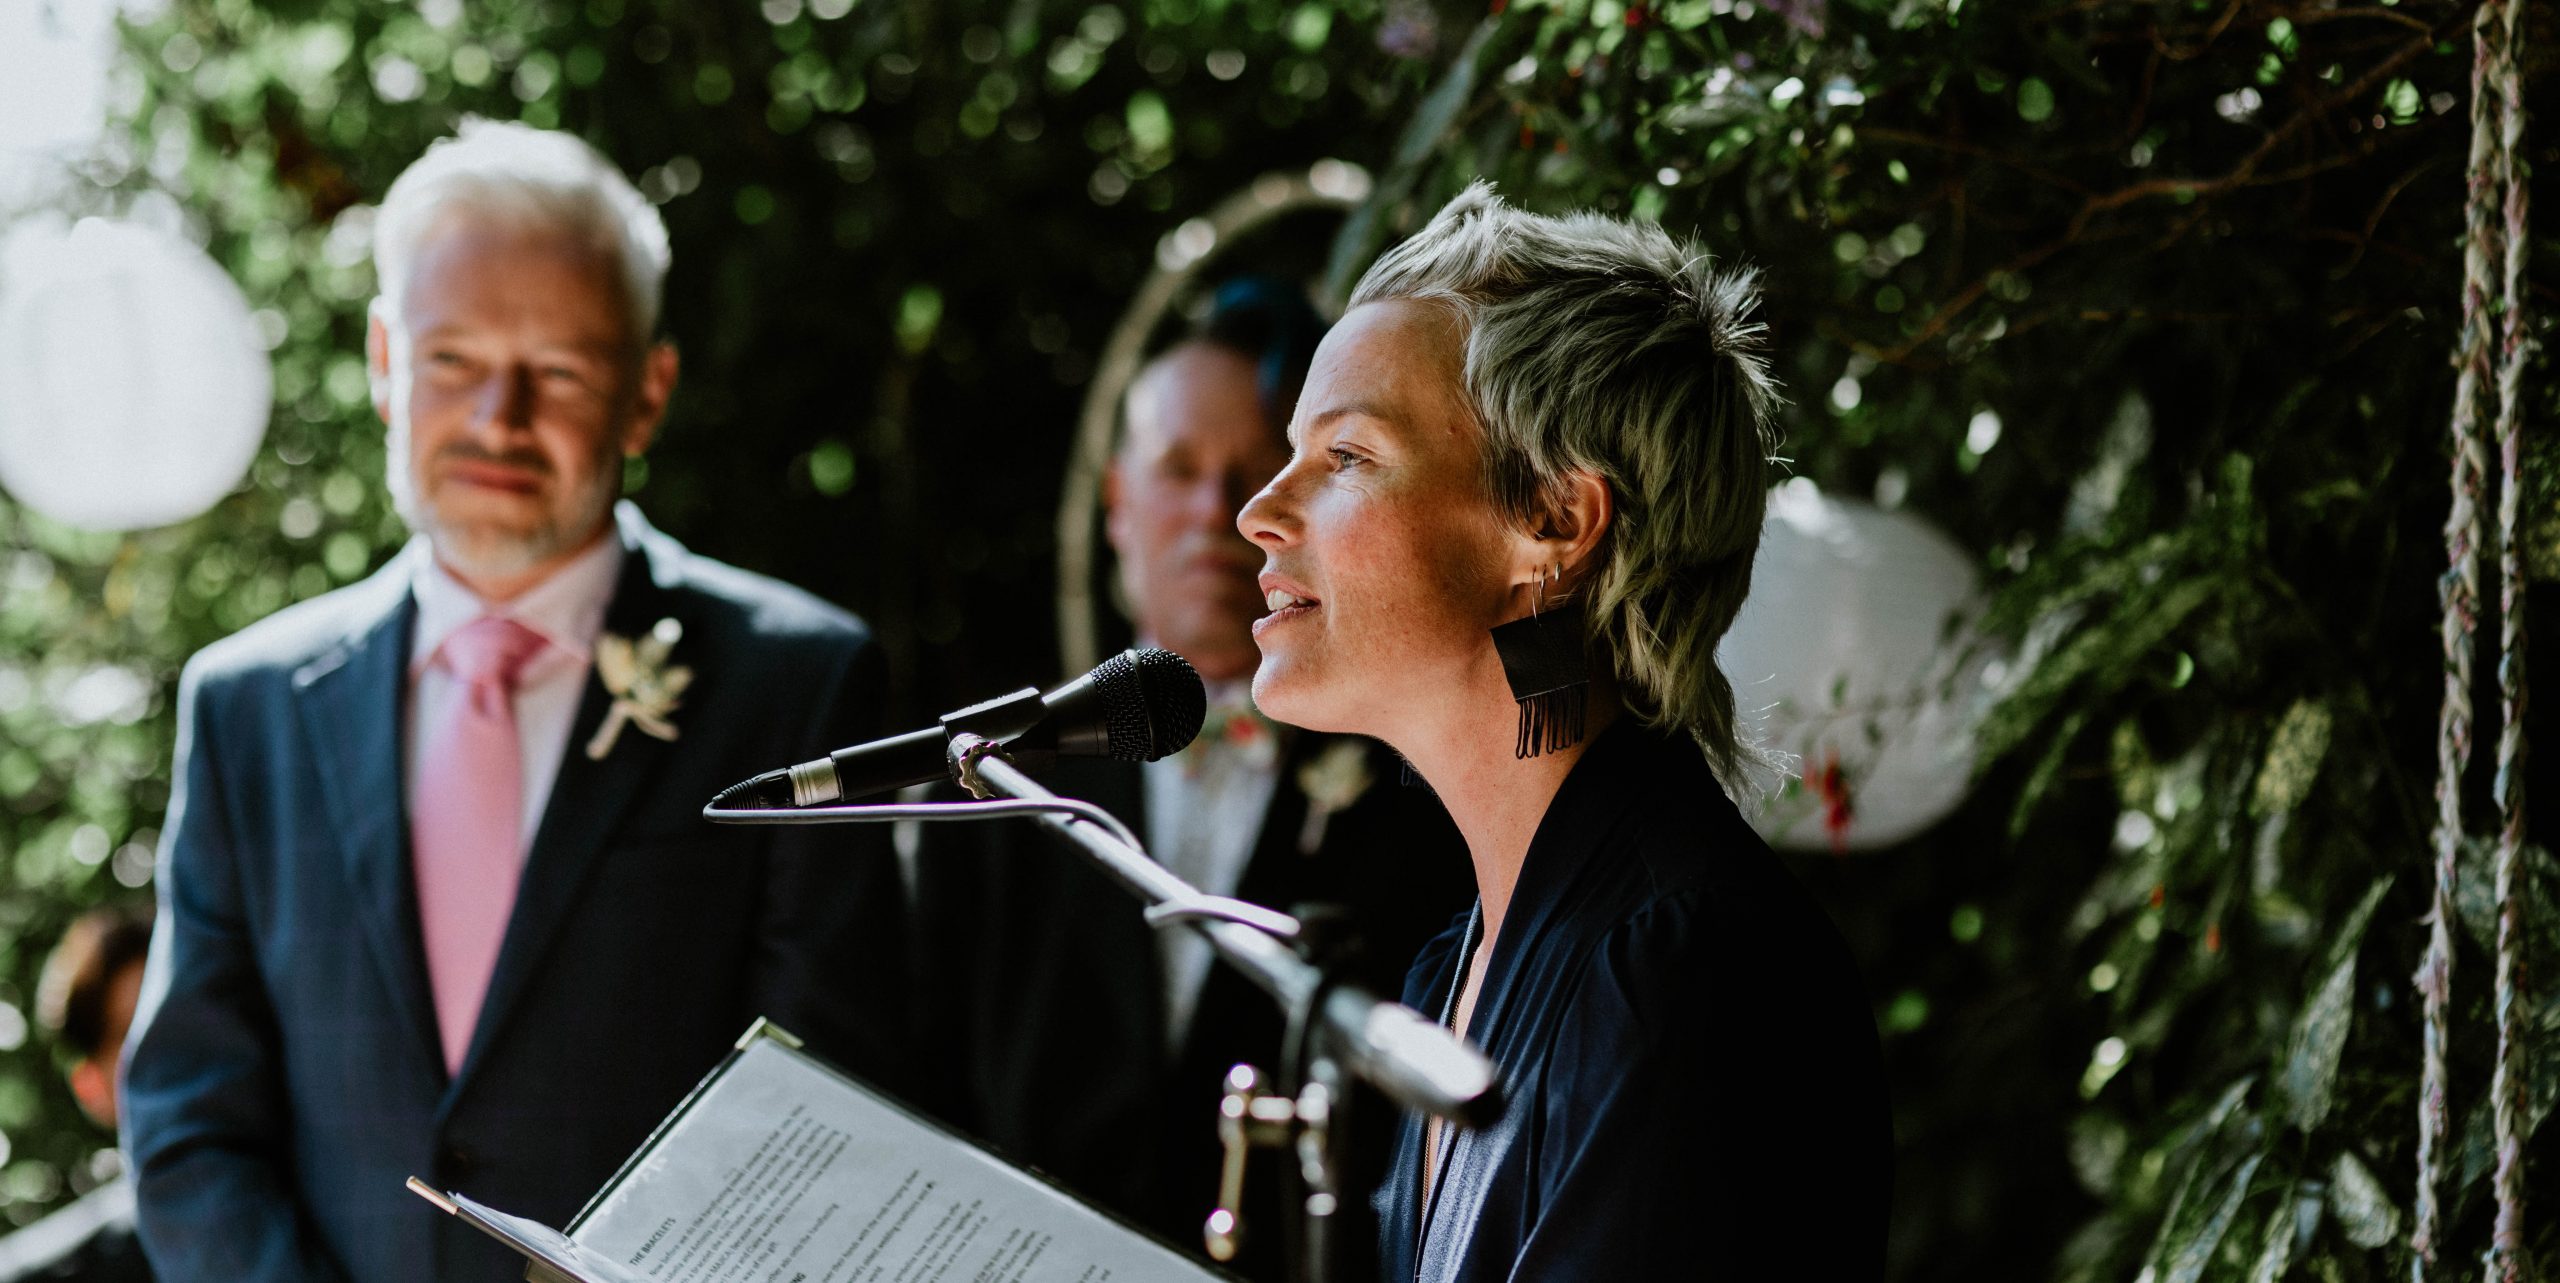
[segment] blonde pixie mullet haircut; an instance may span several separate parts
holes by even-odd
[[[663,278],[672,259],[667,232],[659,213],[608,160],[576,135],[474,117],[464,119],[454,137],[436,141],[394,181],[377,215],[374,230],[374,260],[381,305],[396,313],[416,253],[447,219],[464,214],[512,227],[565,233],[615,262],[635,346],[645,346],[656,334]]]
[[[1742,788],[1763,757],[1739,732],[1731,685],[1716,664],[1716,649],[1747,594],[1764,515],[1777,392],[1760,351],[1764,327],[1748,318],[1757,299],[1752,272],[1716,269],[1701,249],[1648,224],[1582,213],[1556,219],[1510,208],[1479,180],[1362,275],[1349,303],[1416,300],[1450,308],[1466,328],[1461,386],[1483,432],[1486,482],[1494,503],[1523,524],[1538,521],[1569,471],[1590,471],[1610,485],[1615,518],[1584,587],[1596,662],[1605,655],[1629,708],[1648,724],[1689,732],[1727,788]]]

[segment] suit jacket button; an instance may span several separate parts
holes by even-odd
[[[449,1183],[467,1180],[475,1164],[474,1156],[466,1147],[449,1143],[440,1150],[438,1157],[442,1178]]]

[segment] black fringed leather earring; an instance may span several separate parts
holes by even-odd
[[[1583,738],[1587,722],[1590,669],[1581,604],[1574,602],[1490,629],[1508,683],[1520,712],[1514,758],[1522,759],[1571,747]],[[1547,582],[1541,582],[1535,591],[1543,598]]]

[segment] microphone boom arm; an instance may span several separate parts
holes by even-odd
[[[1267,932],[1228,917],[1182,917],[1181,924],[1206,939],[1219,956],[1290,1011],[1324,991],[1316,1015],[1353,1072],[1402,1106],[1435,1115],[1462,1126],[1481,1127],[1500,1118],[1503,1094],[1493,1063],[1450,1032],[1397,1003],[1385,1002],[1352,985],[1327,985],[1321,972]],[[1074,813],[1045,810],[1034,818],[1078,848],[1089,860],[1147,905],[1193,905],[1204,900],[1202,893],[1146,855],[1137,846]],[[979,779],[1006,797],[1046,803],[1063,800],[996,754],[974,752],[979,736],[954,734],[948,753],[955,764],[970,756]]]
[[[1504,1093],[1493,1063],[1450,1031],[1400,1004],[1379,999],[1356,986],[1331,982],[1275,933],[1279,922],[1261,923],[1197,889],[1146,855],[1127,827],[1101,808],[1052,793],[1003,757],[1001,744],[969,731],[951,727],[945,754],[956,778],[965,772],[997,799],[956,803],[733,809],[715,802],[702,813],[712,822],[757,825],[927,820],[954,821],[1016,816],[1034,819],[1076,848],[1085,858],[1146,905],[1151,924],[1188,928],[1207,942],[1218,956],[1289,1011],[1311,1010],[1349,1070],[1398,1104],[1471,1129],[1488,1125],[1501,1117]]]

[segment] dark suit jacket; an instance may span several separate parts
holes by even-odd
[[[927,1031],[921,1044],[949,1068],[938,1106],[957,1124],[1197,1255],[1217,1188],[1216,1112],[1226,1069],[1239,1062],[1277,1071],[1283,1022],[1274,1002],[1223,963],[1213,963],[1181,1055],[1167,1054],[1161,957],[1136,900],[1029,822],[925,825],[917,867]],[[1413,951],[1473,897],[1472,871],[1453,823],[1429,792],[1400,785],[1401,762],[1382,747],[1362,742],[1372,783],[1354,803],[1330,817],[1312,857],[1299,849],[1309,807],[1297,775],[1341,738],[1295,734],[1286,742],[1279,781],[1237,897],[1277,908],[1336,905],[1365,946],[1347,974],[1383,997],[1395,994]],[[1367,1273],[1368,1189],[1377,1181],[1393,1131],[1389,1105],[1364,1093],[1368,1136],[1345,1175],[1347,1280]],[[1098,803],[1146,837],[1141,769],[1130,764],[1065,762],[1042,781],[1060,793]],[[1251,1277],[1280,1277],[1282,1236],[1276,1160],[1257,1157],[1248,1185],[1247,1253],[1235,1268]]]
[[[401,716],[414,606],[407,556],[367,581],[282,612],[195,656],[182,679],[175,793],[160,858],[160,918],[127,1064],[123,1102],[143,1240],[163,1277],[213,1283],[512,1279],[522,1262],[402,1188],[410,1174],[556,1225],[574,1214],[757,1015],[766,1013],[851,1067],[896,1080],[887,1056],[906,1018],[895,975],[903,954],[894,863],[856,829],[715,828],[698,818],[706,798],[742,776],[859,738],[877,697],[877,668],[862,624],[802,592],[690,554],[624,505],[616,517],[628,554],[604,628],[634,638],[670,616],[684,627],[670,660],[694,668],[670,744],[628,728],[601,762],[583,750],[610,701],[592,675],[529,859],[471,1046],[457,1076],[444,1069],[424,966],[403,804]]]
[[[1727,801],[1695,746],[1621,721],[1597,738],[1556,794],[1527,852],[1468,1030],[1501,1069],[1511,1099],[1503,1120],[1479,1132],[1444,1131],[1440,1176],[1429,1207],[1419,1202],[1423,1124],[1408,1119],[1382,1197],[1385,1273],[1401,1283],[1542,1283],[1553,1280],[1816,1280],[1851,1283],[1882,1278],[1893,1138],[1875,1028],[1853,961],[1833,926]],[[1467,922],[1434,940],[1415,965],[1405,1002],[1446,1019],[1453,982],[1466,963]]]

